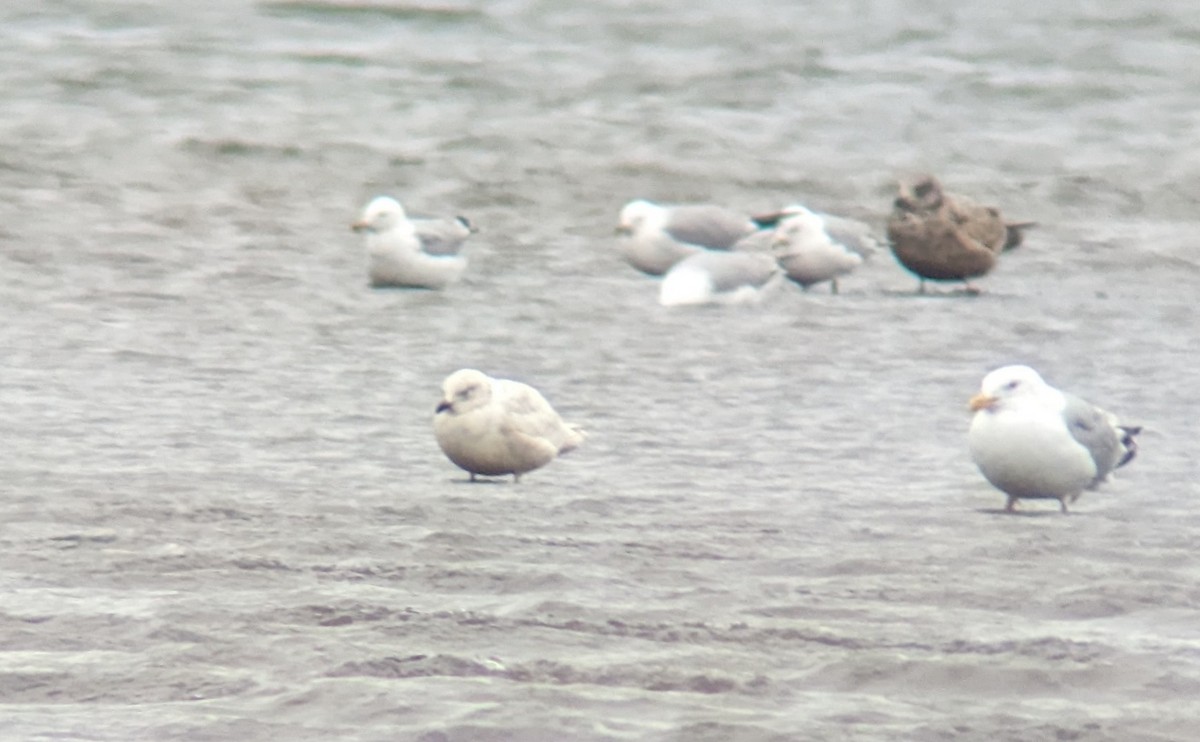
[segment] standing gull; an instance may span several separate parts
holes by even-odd
[[[1068,512],[1067,501],[1074,502],[1085,489],[1092,490],[1105,481],[1113,470],[1128,463],[1136,453],[1135,437],[1142,428],[1121,426],[1113,415],[1073,395],[1059,391],[1047,384],[1034,369],[1014,364],[997,369],[984,376],[979,393],[970,399],[970,408],[974,413],[969,431],[969,446],[973,459],[986,479],[1008,495],[1006,510],[1014,511],[1018,499],[1058,499],[1062,513]]]
[[[470,473],[470,481],[475,481],[476,475],[493,476],[512,474],[517,482],[521,474],[542,467],[560,455],[576,448],[585,437],[581,429],[565,423],[540,393],[532,387],[517,381],[492,378],[475,369],[462,369],[448,376],[443,383],[443,400],[437,405],[433,423],[435,436],[440,448],[453,463]]]
[[[741,239],[754,233],[758,228],[747,216],[721,206],[702,204],[663,206],[644,200],[633,200],[621,209],[617,229],[618,247],[625,260],[638,270],[654,276],[662,275],[678,262],[688,256],[703,250],[729,250]]]
[[[1020,245],[1023,240],[1023,230],[1034,225],[1029,222],[1005,222],[997,208],[982,205],[969,198],[946,193],[935,176],[925,175],[910,183],[901,183],[887,227],[887,234],[897,261],[919,278],[919,293],[925,293],[925,280],[948,281],[963,281],[969,293],[979,293],[969,280],[991,272],[1000,253]]]
[[[701,251],[686,258],[672,267],[664,277],[660,286],[659,302],[664,306],[711,304],[733,304],[752,303],[759,300],[765,292],[777,284],[782,271],[771,255],[759,252],[731,252]]]
[[[775,224],[771,247],[786,276],[806,290],[813,285],[826,281],[831,282],[831,293],[838,294],[838,277],[850,273],[872,255],[879,244],[867,224],[855,220],[813,212],[800,205],[791,205],[777,214],[755,218],[755,222],[764,225]]]
[[[467,265],[466,257],[458,254],[463,242],[472,231],[468,221],[460,218],[452,222],[445,220],[410,220],[401,204],[393,198],[382,196],[374,199],[367,205],[360,219],[352,224],[353,231],[366,234],[370,283],[374,287],[405,287],[439,289],[460,279]]]

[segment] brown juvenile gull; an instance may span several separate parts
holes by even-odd
[[[639,199],[627,203],[621,210],[616,230],[619,251],[626,261],[642,272],[656,276],[664,274],[679,261],[702,250],[730,250],[742,239],[757,231],[758,227],[745,215],[724,207],[710,204],[661,205]]]
[[[464,241],[474,230],[462,216],[452,220],[413,220],[408,217],[402,205],[391,197],[381,196],[374,199],[366,206],[360,219],[352,224],[352,230],[365,234],[369,262],[368,269],[370,285],[374,287],[400,287],[440,289],[460,279],[467,266],[467,258],[459,253]]]
[[[1110,473],[1133,459],[1137,449],[1134,438],[1142,428],[1119,425],[1117,417],[1075,396],[1049,386],[1034,369],[1020,364],[998,368],[985,376],[979,393],[971,398],[969,407],[974,412],[968,436],[972,457],[986,479],[1008,496],[1006,510],[1014,511],[1018,499],[1057,499],[1062,513],[1068,512],[1067,501],[1074,502],[1084,490],[1092,490],[1108,479]]]
[[[963,281],[970,293],[979,293],[969,280],[987,274],[995,265],[999,254],[1020,245],[1023,239],[1023,229],[1033,226],[1031,222],[1005,222],[997,208],[982,205],[967,197],[946,193],[936,178],[927,174],[910,183],[901,183],[887,227],[887,235],[897,262],[919,277],[919,293],[925,293],[925,280]]]
[[[542,467],[560,455],[576,448],[584,439],[584,433],[576,427],[565,423],[540,393],[529,385],[512,380],[492,378],[475,369],[462,369],[448,376],[443,383],[443,399],[436,407],[433,426],[438,445],[453,463],[470,473],[471,482],[476,480],[476,475],[495,476],[511,474],[517,482],[521,474]]]

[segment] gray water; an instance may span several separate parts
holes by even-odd
[[[1200,167],[1200,6],[1188,1],[968,4],[952,2],[448,2],[418,4],[208,1],[8,3],[0,13],[0,302],[0,738],[16,740],[1193,740],[1200,729],[1200,568],[1196,556],[1196,332]],[[656,304],[657,285],[619,261],[611,235],[625,200],[712,201],[755,212],[798,201],[883,226],[897,178],[920,171],[1040,226],[980,284],[983,296],[914,296],[915,281],[885,253],[843,282],[841,296],[787,287],[758,306],[667,311]],[[966,453],[967,400],[989,368],[1015,361],[1145,427],[1139,459],[1065,517],[1039,502],[1009,517]],[[530,382],[591,435],[583,448],[514,483],[472,485],[437,451],[430,424],[442,377],[465,365]],[[347,228],[366,200],[392,193],[418,215],[466,214],[478,225],[467,280],[443,293],[369,290],[361,241]]]

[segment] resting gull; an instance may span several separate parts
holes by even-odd
[[[585,437],[581,430],[565,423],[540,393],[529,385],[512,380],[492,378],[475,369],[462,369],[448,376],[443,383],[443,399],[437,406],[432,424],[439,447],[454,464],[470,473],[471,482],[477,475],[496,476],[511,474],[517,482],[521,474],[542,467],[560,455],[576,448]]]
[[[978,293],[978,289],[970,284],[970,279],[985,275],[995,266],[998,254],[1022,244],[1024,229],[1033,226],[1033,222],[1005,222],[997,208],[982,205],[966,197],[946,193],[935,176],[925,175],[910,183],[901,183],[887,227],[887,234],[897,261],[919,278],[919,293],[925,293],[925,280],[948,281],[963,281],[969,293]]]
[[[650,275],[662,275],[683,258],[703,250],[730,250],[741,240],[759,229],[747,216],[721,206],[704,204],[666,206],[639,199],[627,203],[621,210],[617,227],[618,247],[623,257],[635,268]]]
[[[664,277],[660,286],[659,302],[664,306],[752,303],[759,300],[765,292],[775,286],[782,270],[770,254],[761,252],[735,252],[701,251],[685,258],[670,269]]]
[[[800,205],[790,205],[777,214],[755,217],[754,221],[761,225],[775,225],[771,246],[777,260],[787,276],[806,290],[813,285],[827,281],[831,282],[831,293],[838,294],[838,277],[850,273],[872,255],[880,243],[872,233],[870,226],[860,221],[814,212]]]
[[[458,254],[463,242],[472,230],[469,223],[461,217],[455,220],[410,220],[401,204],[393,198],[382,196],[374,199],[367,205],[360,219],[351,225],[355,232],[365,233],[369,262],[370,285],[374,287],[407,287],[439,289],[461,278],[467,264],[466,256]]]
[[[1142,428],[1121,426],[1113,415],[1075,396],[1049,386],[1034,369],[1019,364],[997,369],[984,376],[979,393],[970,399],[970,408],[974,413],[969,431],[969,446],[973,459],[986,479],[1008,495],[1006,510],[1013,511],[1019,499],[1058,499],[1062,513],[1068,512],[1067,501],[1074,502],[1084,490],[1096,489],[1113,470],[1128,463],[1136,453],[1135,437]]]

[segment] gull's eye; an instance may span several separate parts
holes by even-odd
[[[1009,382],[1003,386],[1004,389],[1010,391],[1014,390],[1020,386],[1020,380],[1014,380]]]

